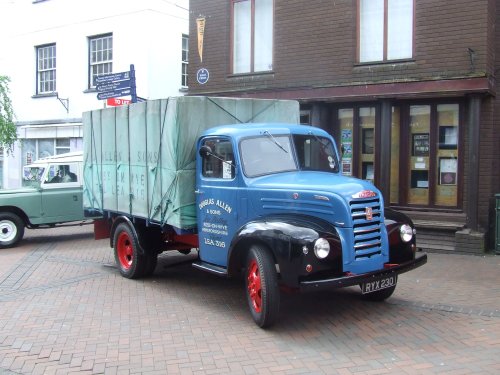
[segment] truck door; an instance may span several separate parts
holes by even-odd
[[[236,208],[237,204],[237,177],[235,163],[235,155],[230,138],[221,136],[213,137],[205,137],[200,141],[198,150],[204,150],[203,157],[198,152],[197,159],[196,190],[197,217],[200,257],[202,261],[224,267],[227,267],[227,256],[231,240],[236,229],[237,218]]]

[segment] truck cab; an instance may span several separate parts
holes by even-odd
[[[27,165],[23,168],[22,188],[2,190],[0,192],[0,248],[6,248],[16,246],[23,238],[25,228],[35,229],[54,226],[66,223],[85,220],[82,202],[82,152],[73,152],[40,159],[31,164]]]
[[[197,175],[196,190],[198,215],[199,261],[194,266],[221,274],[233,275],[243,271],[247,283],[249,303],[256,322],[265,326],[273,314],[272,302],[265,300],[264,285],[269,279],[273,284],[299,290],[316,290],[321,288],[359,285],[370,299],[382,300],[388,298],[396,287],[397,275],[425,263],[426,255],[416,258],[415,229],[410,219],[389,209],[385,209],[382,194],[371,182],[344,176],[340,173],[340,158],[333,139],[321,129],[297,125],[273,124],[241,124],[233,126],[221,126],[205,132],[198,141]],[[267,291],[275,287],[265,285]]]

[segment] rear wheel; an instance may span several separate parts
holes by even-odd
[[[24,223],[22,219],[17,215],[9,212],[0,213],[0,248],[7,248],[16,246],[22,239],[24,235]]]
[[[259,327],[264,328],[271,326],[276,321],[279,311],[280,297],[276,270],[274,261],[270,253],[264,247],[257,245],[253,245],[250,249],[246,264],[246,275],[245,279],[247,300],[251,314],[255,322]]]
[[[115,260],[122,276],[132,279],[142,277],[147,265],[147,260],[145,256],[140,254],[138,238],[130,226],[126,223],[120,223],[117,227],[114,234],[114,248]]]

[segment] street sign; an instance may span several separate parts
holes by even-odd
[[[130,73],[130,71],[126,71],[128,72],[115,73],[104,75],[97,76],[94,83],[97,85],[101,84],[115,81],[128,80],[131,78]]]
[[[106,99],[108,98],[112,98],[124,96],[131,95],[132,93],[130,88],[126,88],[128,89],[112,91],[98,93],[97,95],[97,99],[100,100]]]
[[[130,71],[126,72],[108,74],[95,77],[94,82],[96,86],[97,95],[97,99],[100,100],[130,95],[132,104],[137,102],[136,84],[134,64],[130,64]]]
[[[129,78],[128,80],[116,81],[108,82],[101,84],[96,85],[97,92],[104,92],[120,90],[131,87],[131,81]]]
[[[127,99],[115,98],[108,98],[106,102],[108,106],[116,106],[127,105],[131,103],[131,100]]]

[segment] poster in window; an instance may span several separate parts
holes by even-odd
[[[342,174],[348,176],[352,175],[352,129],[341,129],[341,141],[342,163]]]
[[[412,155],[415,156],[428,156],[429,154],[429,133],[415,133],[414,135],[413,133],[412,144]]]
[[[457,158],[439,158],[439,185],[457,185]]]
[[[439,149],[457,149],[458,139],[458,126],[439,126]]]
[[[411,173],[411,188],[414,189],[426,189],[429,187],[428,176],[428,171],[426,170],[412,170]]]

